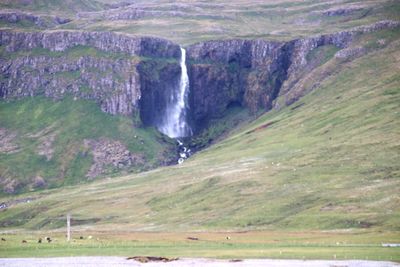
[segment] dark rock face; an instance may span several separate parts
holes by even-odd
[[[172,95],[171,91],[176,89],[179,83],[180,71],[181,73],[180,67],[178,63],[174,63],[158,61],[143,61],[138,64],[137,69],[139,74],[140,86],[142,94],[140,102],[140,118],[144,125],[159,125],[163,112],[165,112],[167,104],[167,99]]]
[[[286,76],[285,67],[288,63],[288,59],[286,55],[283,43],[260,40],[228,40],[226,41],[213,41],[197,44],[188,48],[189,71],[189,75],[191,83],[191,91],[192,95],[191,100],[192,111],[195,124],[200,125],[206,120],[218,116],[231,104],[240,104],[246,106],[255,111],[261,108],[268,108],[271,104],[272,98],[276,93],[279,88],[282,81]]]
[[[356,35],[368,32],[400,26],[398,22],[390,21],[383,21],[374,24],[336,33],[295,40],[286,43],[261,40],[236,40],[210,41],[193,45],[188,48],[189,74],[191,85],[191,99],[192,115],[196,125],[201,126],[210,119],[220,116],[226,108],[233,103],[242,105],[253,112],[271,109],[277,96],[288,94],[293,85],[300,79],[307,64],[307,56],[313,49],[327,45],[333,45],[341,49],[346,48]],[[287,96],[286,104],[291,104],[303,95],[301,93]]]

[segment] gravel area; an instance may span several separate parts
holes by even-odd
[[[226,260],[200,259],[182,259],[175,261],[165,263],[163,262],[155,262],[141,263],[134,260],[128,260],[122,257],[59,257],[57,258],[6,258],[0,259],[0,266],[15,267],[37,266],[54,267],[92,266],[97,267],[130,266],[143,266],[150,267],[157,266],[176,267],[195,266],[218,267],[225,267],[223,266],[236,267],[268,266],[279,267],[399,267],[400,265],[394,262],[372,261],[353,260],[345,261],[309,260],[276,260],[262,259],[246,260],[234,262]]]

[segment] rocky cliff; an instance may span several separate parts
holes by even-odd
[[[295,40],[287,42],[278,42],[262,40],[234,40],[210,41],[193,45],[188,48],[189,73],[191,84],[191,100],[192,114],[196,125],[203,125],[208,120],[219,116],[232,104],[239,104],[248,108],[253,112],[260,110],[268,110],[272,108],[276,98],[280,95],[286,98],[286,104],[291,104],[305,93],[301,90],[295,93],[289,92],[304,74],[305,70],[310,72],[315,66],[310,65],[307,57],[312,50],[324,46],[333,46],[340,50],[348,47],[354,37],[361,34],[399,26],[399,22],[389,21],[382,21],[374,24],[332,34],[315,36],[308,38]]]
[[[86,32],[64,31],[26,32],[0,31],[1,58],[0,63],[0,96],[4,99],[41,95],[58,99],[70,94],[76,98],[93,99],[99,103],[103,111],[113,114],[134,115],[147,125],[157,125],[159,116],[165,109],[165,100],[178,82],[180,71],[178,60],[180,56],[179,46],[169,41],[157,38],[141,37],[105,32]],[[203,127],[209,119],[219,117],[231,105],[241,105],[254,112],[271,109],[277,96],[283,96],[287,104],[291,104],[304,94],[304,90],[290,91],[306,71],[313,70],[307,58],[310,52],[319,47],[334,46],[339,50],[348,47],[355,36],[363,33],[400,26],[398,22],[383,21],[374,24],[332,34],[324,35],[284,42],[261,40],[234,40],[210,41],[192,45],[187,48],[187,58],[190,81],[190,115],[198,129]]]
[[[228,106],[238,104],[248,107],[254,112],[259,109],[266,109],[271,108],[272,101],[276,96],[282,83],[286,78],[288,67],[290,63],[290,54],[285,43],[261,40],[229,40],[225,41],[212,41],[196,44],[188,48],[189,72],[191,84],[191,95],[193,119],[197,125],[202,125],[205,120],[219,116]]]
[[[99,103],[103,111],[111,114],[138,115],[142,108],[144,121],[152,121],[147,117],[156,116],[145,114],[147,106],[139,103],[142,96],[146,104],[152,97],[154,88],[160,88],[159,72],[167,85],[169,80],[175,82],[180,73],[176,73],[178,65],[177,60],[180,56],[179,46],[162,39],[146,37],[137,37],[110,33],[94,32],[72,32],[66,31],[44,32],[22,32],[0,31],[0,43],[2,51],[0,61],[1,78],[0,83],[0,95],[3,99],[18,98],[29,96],[42,95],[55,99],[59,99],[67,95],[71,95],[76,98],[95,100]],[[151,64],[158,66],[151,73],[141,66]],[[170,68],[175,68],[175,73],[169,72]],[[163,75],[166,71],[169,75]]]

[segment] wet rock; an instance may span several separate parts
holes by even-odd
[[[179,62],[153,62],[145,61],[139,63],[137,67],[139,84],[141,93],[140,104],[140,118],[144,125],[160,125],[170,97],[179,84],[180,70]]]
[[[191,83],[191,90],[192,94],[191,105],[194,119],[197,125],[201,125],[208,120],[220,116],[223,112],[230,104],[237,103],[247,107],[254,112],[260,109],[266,109],[271,105],[273,98],[286,76],[285,66],[287,62],[284,43],[264,40],[227,40],[225,41],[211,41],[193,45],[188,48],[189,66],[189,75]]]

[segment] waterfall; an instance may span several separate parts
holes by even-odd
[[[187,121],[188,98],[189,92],[189,79],[187,71],[186,60],[186,53],[185,49],[181,48],[181,55],[180,64],[181,72],[179,84],[179,87],[172,91],[167,101],[166,110],[163,116],[161,124],[158,128],[161,132],[172,138],[176,138],[185,137],[192,135],[192,131]]]

